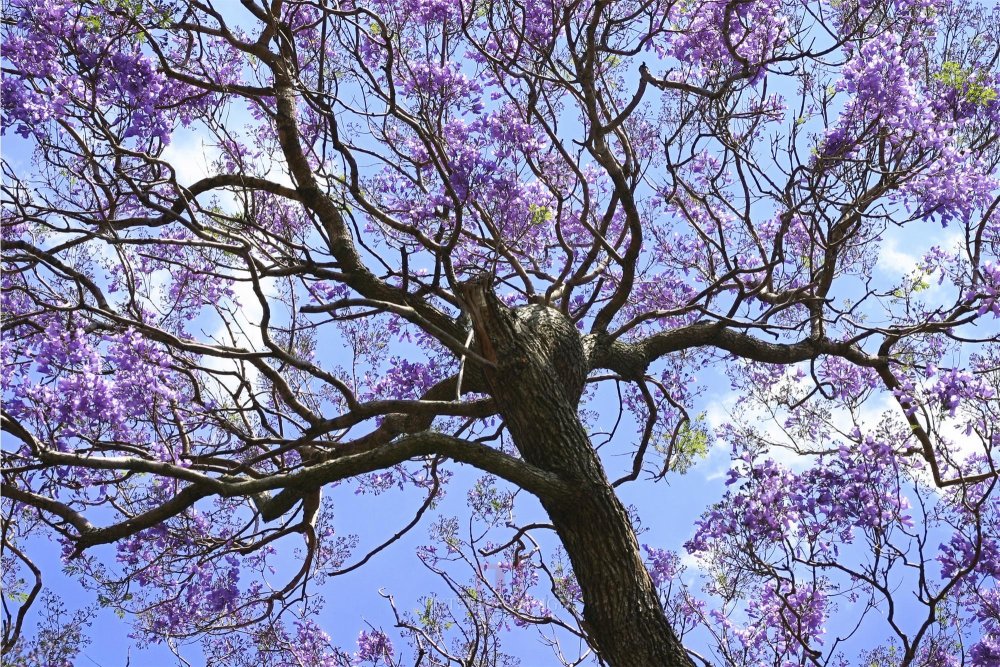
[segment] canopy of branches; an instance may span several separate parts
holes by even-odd
[[[958,0],[10,0],[3,2],[2,358],[3,648],[11,664],[64,664],[86,644],[87,610],[68,614],[36,562],[48,547],[60,548],[66,571],[134,625],[133,637],[215,665],[485,665],[542,664],[922,667],[1000,664],[1000,397],[1000,184],[1000,10]],[[323,586],[383,559],[422,566],[435,590],[420,599],[394,597],[322,601]],[[390,495],[406,516],[363,511],[364,531],[342,530],[344,508],[376,507]],[[702,518],[644,537],[643,529],[696,503]],[[367,625],[359,609],[380,609],[384,622]],[[358,642],[334,639],[332,619]],[[525,659],[540,638],[553,650]],[[694,475],[722,482],[683,486]]]

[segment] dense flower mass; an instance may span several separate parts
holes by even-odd
[[[1000,8],[965,0],[385,0],[197,2],[193,0],[7,0],[2,10],[0,261],[2,655],[14,663],[67,664],[80,656],[92,612],[58,605],[46,567],[53,549],[100,609],[126,620],[134,644],[208,664],[355,667],[547,664],[920,667],[999,664],[1000,652],[1000,116]]]
[[[32,344],[19,359],[21,372],[7,383],[8,409],[18,418],[49,424],[54,445],[64,451],[72,450],[79,438],[111,436],[126,441],[146,441],[162,460],[177,460],[161,443],[146,440],[153,437],[150,422],[155,411],[177,400],[177,381],[170,369],[169,359],[161,347],[131,328],[119,335],[90,336],[81,326],[53,320],[44,332],[32,338]]]
[[[141,36],[129,19],[155,21],[158,3],[150,3],[143,15],[128,17],[119,12],[107,13],[94,9],[85,9],[72,0],[47,1],[22,0],[10,3],[11,19],[16,27],[5,36],[5,57],[19,75],[3,78],[4,115],[3,130],[13,125],[18,135],[42,137],[52,121],[77,128],[76,109],[81,102],[87,101],[113,110],[107,114],[112,127],[121,138],[155,139],[168,144],[175,117],[190,118],[193,105],[203,104],[203,94],[167,77],[149,54],[143,52]],[[73,60],[65,59],[67,53],[73,54]]]
[[[836,555],[841,545],[852,544],[858,531],[884,531],[895,525],[908,528],[913,526],[907,498],[900,486],[900,467],[909,467],[888,444],[854,432],[855,442],[838,446],[833,456],[820,458],[815,467],[796,473],[771,459],[758,460],[752,452],[742,452],[728,473],[727,484],[736,488],[728,491],[722,502],[696,523],[695,537],[686,546],[693,553],[710,552],[717,541],[735,539],[752,549],[763,548],[770,544],[789,544],[799,551]]]
[[[958,141],[962,127],[969,119],[954,118],[950,111],[932,103],[938,87],[950,83],[949,62],[929,85],[916,77],[913,68],[922,66],[912,51],[920,46],[909,36],[888,31],[866,42],[844,68],[836,89],[847,92],[849,97],[837,122],[827,131],[823,146],[823,156],[867,159],[865,135],[873,132],[884,136],[892,150],[904,161],[918,160],[923,168],[901,184],[899,198],[916,209],[917,213],[925,218],[936,217],[945,226],[954,218],[967,219],[975,210],[987,207],[997,186],[991,167]],[[944,94],[953,95],[962,93],[952,88]]]
[[[1000,317],[1000,265],[992,262],[987,262],[981,267],[982,275],[980,290],[970,293],[969,298],[974,301],[978,300],[977,315],[992,313],[994,317]]]
[[[362,662],[378,664],[393,664],[394,653],[392,645],[386,635],[380,631],[363,631],[359,634],[358,641],[358,648],[357,659]]]
[[[766,63],[780,53],[780,48],[789,38],[789,22],[784,3],[779,0],[758,0],[733,4],[717,0],[672,4],[668,14],[674,31],[660,50],[660,54],[695,66],[694,76],[729,76],[736,72],[741,76],[749,76],[751,84],[756,84],[766,76]]]

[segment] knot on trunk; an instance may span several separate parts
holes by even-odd
[[[522,380],[527,381],[537,372],[556,376],[565,396],[574,407],[579,400],[589,370],[581,336],[571,321],[558,310],[543,305],[533,304],[513,309],[502,303],[493,290],[492,276],[485,274],[459,284],[458,293],[472,322],[476,351],[497,365],[495,371],[484,369],[486,376],[493,376],[491,384]]]

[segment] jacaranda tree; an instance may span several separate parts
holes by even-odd
[[[1000,345],[1000,186],[1000,12],[962,0],[5,0],[3,6],[3,503],[4,649],[14,665],[71,661],[85,622],[45,593],[35,550],[57,541],[67,570],[135,624],[135,642],[165,642],[179,652],[196,640],[207,663],[219,665],[502,665],[538,633],[553,646],[552,663],[647,667],[679,665],[1000,665]],[[324,619],[352,617],[355,603],[333,600],[321,611],[313,594],[324,580],[382,557],[416,525],[432,539],[416,553],[440,587],[418,601],[385,597],[397,625],[358,628],[358,645],[337,647],[323,631]],[[675,545],[639,545],[640,521],[688,503],[669,484],[708,451],[732,452],[727,484]],[[395,493],[414,502],[410,515],[371,521],[372,536],[339,533],[333,503],[355,494]],[[727,378],[738,397],[728,423],[711,425],[702,413],[713,392],[703,377]],[[879,259],[905,250],[916,260],[889,279]],[[645,503],[627,509],[618,494],[643,484]],[[468,495],[464,515],[441,499],[449,488]],[[196,138],[201,153],[175,149],[181,136]]]

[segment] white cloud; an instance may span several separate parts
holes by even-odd
[[[964,244],[963,235],[954,231],[946,233],[941,228],[925,227],[908,227],[903,229],[894,229],[887,232],[880,248],[876,267],[879,271],[894,276],[908,276],[913,275],[926,252],[935,245],[947,251],[953,251]],[[936,280],[932,286],[936,285]]]
[[[265,176],[269,180],[290,187],[295,187],[291,177],[289,169],[283,155],[279,152],[275,152],[270,155],[271,161],[271,165],[269,170]]]
[[[233,290],[240,307],[224,310],[216,326],[209,335],[209,339],[223,345],[236,347],[249,351],[262,351],[266,349],[264,345],[260,327],[263,311],[259,299],[249,282],[241,281],[235,284]],[[238,378],[227,373],[238,373],[254,388],[258,382],[259,374],[256,368],[248,364],[241,365],[235,360],[225,358],[205,356],[202,363],[207,369],[220,373],[213,377],[219,385],[215,390],[223,395],[229,395],[236,392],[240,383]],[[265,298],[269,300],[277,294],[277,285],[273,279],[262,279],[261,289]]]
[[[187,188],[198,180],[205,178],[214,173],[211,165],[220,155],[220,151],[216,148],[207,144],[201,134],[193,130],[177,130],[171,136],[171,142],[162,152],[161,159],[167,162],[173,167],[178,183]]]
[[[206,140],[206,136],[194,129],[176,130],[171,136],[171,141],[161,154],[161,159],[170,164],[174,170],[177,183],[184,187],[188,187],[200,180],[217,174],[218,170],[212,165],[221,157],[221,151]],[[217,190],[212,193],[217,199],[217,203],[224,211],[232,213],[240,210],[236,197],[232,192],[225,190]]]
[[[715,430],[726,424],[736,423],[742,426],[751,426],[756,428],[763,438],[783,446],[773,446],[768,455],[778,463],[794,470],[800,470],[810,464],[811,457],[800,455],[794,451],[795,442],[790,435],[763,406],[756,402],[739,404],[740,393],[731,390],[713,398],[706,410],[706,420],[711,429]],[[715,481],[724,477],[731,465],[728,447],[715,447],[706,461],[700,465],[707,481]],[[811,379],[797,377],[798,365],[791,365],[784,369],[784,378],[778,382],[784,383],[790,381],[797,387],[811,384]]]
[[[704,559],[690,553],[685,550],[680,550],[680,565],[685,568],[689,575],[695,575],[686,577],[684,583],[688,586],[694,588],[699,582],[696,576],[706,574],[708,570],[707,564]]]
[[[918,261],[918,257],[901,249],[895,235],[888,235],[880,249],[876,265],[877,269],[885,273],[899,276],[911,274],[916,268]]]

